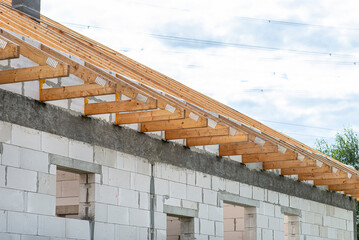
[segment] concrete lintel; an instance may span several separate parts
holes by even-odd
[[[163,207],[163,212],[167,214],[179,216],[186,217],[198,217],[198,212],[197,210],[180,207],[165,205]]]
[[[219,199],[224,201],[225,202],[243,206],[248,207],[258,207],[260,206],[260,202],[259,201],[243,197],[233,194],[221,192],[220,194],[219,192]]]
[[[301,217],[302,213],[301,215],[301,210],[289,207],[281,206],[281,213],[286,214],[284,215],[297,216]]]
[[[76,173],[95,173],[100,174],[102,173],[102,169],[101,165],[87,162],[70,158],[57,155],[53,154],[49,154],[49,160],[51,164],[57,165],[57,169],[62,170],[64,170]]]

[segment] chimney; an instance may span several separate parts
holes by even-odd
[[[40,6],[41,0],[12,0],[12,6],[13,8],[18,10],[35,18],[40,19]]]

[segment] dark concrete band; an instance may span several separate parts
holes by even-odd
[[[133,130],[114,125],[107,122],[87,117],[79,116],[63,109],[47,104],[39,102],[17,94],[0,89],[0,120],[62,136],[72,139],[104,147],[134,155],[148,159],[152,163],[161,162],[217,176],[286,194],[350,210],[355,212],[355,200],[347,196],[333,192],[319,190],[318,188],[293,180],[264,171],[250,170],[240,163],[216,156],[212,154],[193,151],[180,145],[159,140]]]

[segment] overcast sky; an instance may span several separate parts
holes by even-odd
[[[300,1],[256,0],[249,1],[173,0],[158,0],[152,1],[132,0],[42,0],[41,13],[126,55],[234,108],[239,111],[266,124],[279,131],[312,146],[317,138],[323,137],[332,142],[336,132],[349,125],[359,132],[359,20],[357,16],[359,9],[358,1],[333,1],[329,0],[315,1],[304,0]]]

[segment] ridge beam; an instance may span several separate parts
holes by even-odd
[[[135,99],[120,101],[107,102],[95,103],[85,104],[85,108],[84,113],[86,115],[91,115],[104,114],[111,113],[124,112],[135,111],[152,109],[156,109],[157,107],[157,101],[153,99],[151,101],[150,99],[145,103]]]
[[[80,85],[63,87],[44,89],[41,90],[40,97],[40,101],[51,101],[56,100],[76,98],[94,96],[111,94],[115,94],[116,90],[114,85],[106,87],[107,86],[103,87],[97,84],[82,84],[84,85]]]
[[[184,119],[185,117],[185,111],[180,109],[177,109],[172,113],[166,110],[160,109],[161,110],[145,111],[141,112],[123,113],[117,113],[116,116],[116,124],[125,124],[140,123],[147,122],[160,121],[167,120]]]
[[[18,58],[20,57],[20,46],[3,37],[0,36],[0,60],[2,60]]]
[[[224,144],[219,145],[219,156],[224,156],[239,155],[246,154],[267,153],[271,153],[276,152],[278,151],[278,147],[268,142],[267,142],[262,146],[256,144],[256,143],[252,142],[248,142],[249,143]]]

